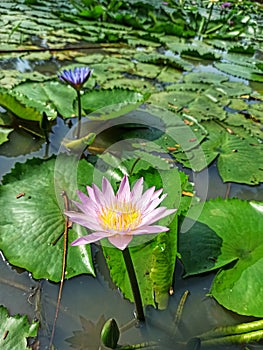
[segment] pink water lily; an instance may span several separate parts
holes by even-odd
[[[165,217],[176,212],[176,209],[168,209],[165,207],[157,207],[163,201],[167,194],[162,194],[162,189],[155,191],[155,187],[151,187],[143,193],[143,178],[137,180],[132,189],[130,187],[128,177],[124,176],[117,191],[116,196],[109,181],[104,177],[102,181],[102,191],[94,184],[87,187],[88,196],[78,190],[78,195],[82,203],[77,202],[73,202],[80,211],[66,211],[65,214],[69,217],[71,221],[79,224],[95,232],[84,236],[77,239],[70,244],[74,246],[88,244],[107,238],[111,244],[120,249],[124,250],[132,240],[133,236],[158,233],[168,231],[168,227],[152,224]]]

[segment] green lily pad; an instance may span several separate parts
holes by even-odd
[[[159,92],[151,95],[150,99],[149,97],[149,102],[174,111],[176,112],[187,106],[192,101],[196,98],[196,94],[192,92],[188,92],[186,93],[183,91],[173,91],[169,92]]]
[[[187,83],[197,83],[216,84],[221,83],[227,81],[228,81],[228,77],[224,76],[226,75],[217,74],[209,72],[192,72],[190,73],[185,75],[184,80]]]
[[[221,268],[214,279],[211,290],[211,294],[220,304],[229,309],[240,314],[261,317],[263,316],[263,302],[261,296],[261,291],[263,287],[262,273],[263,263],[263,240],[262,236],[263,226],[263,202],[251,202],[234,199],[227,200],[217,199],[193,207],[188,213],[188,217],[192,219],[197,220],[187,233],[181,234],[180,239],[179,249],[188,276]],[[199,206],[203,207],[200,215]]]
[[[114,89],[110,90],[96,90],[90,91],[83,95],[81,101],[82,99],[82,107],[86,113],[97,110],[106,106],[111,105],[122,103],[124,104],[140,102],[141,101],[142,103],[144,99],[144,95],[138,92],[122,89]]]
[[[8,93],[8,90],[4,89],[3,89],[1,90],[0,91],[0,105],[9,110],[17,116],[23,119],[30,120],[39,121],[42,119],[42,115],[35,109],[19,101],[18,96],[14,95]]]
[[[62,190],[66,191],[70,199],[75,198],[76,195],[72,189],[71,168],[67,156],[56,168],[56,173],[54,172],[55,162],[53,158],[45,161],[34,159],[28,161],[24,164],[17,163],[12,172],[4,177],[0,197],[0,207],[3,211],[0,227],[0,248],[8,261],[12,264],[26,269],[31,272],[34,278],[45,278],[57,282],[61,280],[61,274],[63,250],[63,237],[55,244],[51,244],[64,232],[65,219],[63,213],[63,201],[60,194]],[[94,274],[89,246],[84,246],[80,249],[75,247],[68,246],[66,279],[84,273]],[[93,167],[86,162],[79,162],[78,172],[79,174],[78,183],[87,185],[92,177]],[[85,230],[81,232],[79,226],[76,230],[70,230],[68,237],[69,242],[84,234]],[[54,176],[56,181],[56,188],[54,184]]]
[[[76,98],[76,93],[74,89],[65,84],[63,84],[58,81],[48,81],[40,84],[31,82],[18,85],[14,90],[19,95],[19,99],[25,104],[34,108],[42,114],[44,110],[48,116],[53,119],[57,116],[57,112],[62,116],[66,118],[70,118],[76,114],[76,111],[73,107],[73,102]]]
[[[120,75],[118,76],[120,77],[111,79],[100,84],[103,89],[113,89],[118,88],[127,89],[140,92],[141,93],[145,93],[154,92],[158,89],[156,87],[152,85],[152,83],[147,80],[143,78],[139,79],[125,78]]]
[[[218,157],[217,163],[218,171],[224,182],[232,182],[243,183],[251,185],[256,185],[263,181],[262,154],[262,144],[257,139],[252,137],[245,133],[247,137],[243,137],[230,133],[227,127],[223,127],[213,122],[203,122],[202,124],[208,132],[207,138],[201,143],[201,147],[205,155],[206,161],[200,158],[200,150],[194,149],[184,153],[173,153],[177,160],[186,166],[190,167],[196,171],[200,171],[211,164]]]
[[[225,94],[229,97],[238,97],[242,95],[252,94],[252,90],[249,86],[239,82],[225,82],[216,87],[216,90]]]
[[[218,100],[210,94],[206,94],[208,95],[203,95],[197,98],[192,102],[189,104],[188,108],[187,113],[191,115],[199,121],[215,119],[224,120],[226,116],[226,113],[222,106],[221,106],[217,104]]]
[[[244,128],[250,135],[260,139],[263,139],[263,121],[257,118],[255,118],[255,113],[254,115],[253,110],[248,109],[245,113],[228,113],[227,119],[226,121],[228,125],[232,128],[232,126],[235,126]]]
[[[253,81],[263,82],[263,76],[262,71],[257,68],[257,67],[253,65],[249,66],[240,65],[232,63],[215,62],[214,64],[216,68],[220,70],[233,76],[237,76],[237,77]]]
[[[0,342],[0,346],[2,349],[23,350],[28,350],[27,343],[27,337],[36,337],[39,325],[37,321],[30,324],[26,316],[17,315],[13,316],[9,316],[7,309],[0,305],[0,329],[1,335]]]

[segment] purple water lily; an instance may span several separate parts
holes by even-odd
[[[231,5],[231,2],[225,2],[221,4],[221,8],[223,9],[231,7],[232,3]]]
[[[88,67],[76,67],[73,71],[72,69],[66,70],[66,69],[59,73],[58,74],[58,78],[63,82],[67,83],[72,86],[75,90],[80,91],[83,86],[87,80],[92,76],[93,70]]]
[[[168,209],[165,207],[157,207],[165,198],[167,194],[162,194],[162,189],[155,191],[155,187],[151,187],[143,193],[143,177],[136,182],[131,191],[127,175],[124,176],[115,196],[112,186],[105,177],[102,181],[102,191],[94,184],[87,187],[88,196],[78,190],[78,195],[82,203],[74,202],[74,203],[80,211],[66,211],[65,214],[69,217],[71,221],[79,224],[95,232],[86,235],[75,240],[71,245],[75,246],[87,244],[106,238],[116,247],[121,250],[125,249],[131,241],[133,237],[137,235],[158,233],[168,231],[167,227],[152,224],[160,219],[176,212],[176,209]]]

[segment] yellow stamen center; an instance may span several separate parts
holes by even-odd
[[[103,208],[103,209],[99,215],[100,222],[104,230],[109,230],[129,232],[138,226],[141,221],[141,213],[135,206],[130,203],[124,203],[120,202],[111,207],[107,207]]]

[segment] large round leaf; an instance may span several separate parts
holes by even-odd
[[[24,164],[17,163],[12,172],[4,177],[3,184],[0,189],[0,206],[2,214],[0,226],[0,248],[10,263],[26,269],[31,272],[35,278],[46,278],[56,282],[61,279],[63,248],[63,235],[56,244],[51,244],[64,232],[65,219],[59,203],[58,192],[67,191],[69,198],[73,198],[70,190],[71,172],[70,165],[65,157],[63,169],[57,169],[56,176],[61,178],[56,180],[56,189],[54,185],[54,173],[55,159],[44,161],[35,159],[28,161]],[[85,245],[80,248],[68,246],[67,265],[66,277],[69,278],[84,273],[94,273],[91,260],[90,247]],[[88,180],[92,178],[93,168],[86,162],[79,162],[78,182],[87,184]],[[69,239],[70,243],[83,233],[69,230]]]
[[[180,252],[188,275],[210,271],[216,268],[222,268],[215,277],[211,291],[212,296],[221,304],[225,307],[231,310],[244,315],[252,315],[258,317],[263,317],[263,302],[261,294],[263,287],[263,280],[262,276],[263,266],[263,202],[249,202],[236,199],[225,200],[221,199],[217,199],[205,203],[201,214],[198,218],[198,222],[195,223],[188,232],[180,235]],[[198,212],[200,204],[191,209],[188,214],[190,218],[195,219]]]

